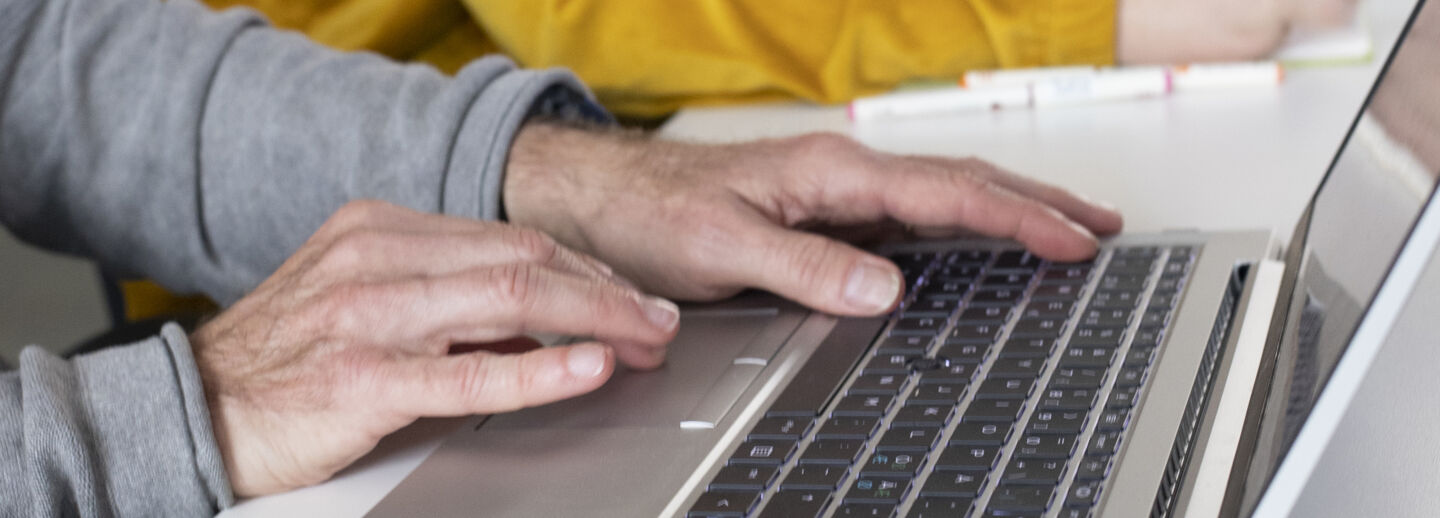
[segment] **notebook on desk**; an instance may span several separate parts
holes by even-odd
[[[759,293],[720,303],[686,307],[666,366],[653,372],[622,372],[594,394],[525,411],[476,419],[453,436],[371,511],[371,516],[1039,516],[1050,517],[1286,514],[1307,475],[1304,455],[1331,422],[1314,410],[1348,389],[1331,374],[1363,348],[1364,328],[1383,318],[1391,292],[1411,281],[1397,265],[1434,246],[1440,212],[1432,198],[1437,168],[1428,149],[1440,149],[1440,135],[1396,119],[1395,106],[1435,107],[1434,84],[1409,85],[1431,47],[1411,43],[1418,33],[1439,32],[1422,13],[1406,32],[1283,252],[1267,232],[1129,234],[1107,241],[1093,262],[1058,264],[1043,261],[1008,243],[973,241],[898,244],[877,250],[895,259],[909,282],[905,303],[883,319],[835,318]]]

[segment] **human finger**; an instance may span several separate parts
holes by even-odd
[[[615,359],[612,348],[598,343],[582,343],[568,346],[549,347],[518,354],[498,354],[481,352],[435,357],[420,357],[403,359],[390,368],[383,382],[382,396],[391,408],[411,416],[449,416],[506,412],[574,397],[597,389],[613,372]]]
[[[882,313],[894,307],[902,292],[902,277],[897,267],[888,261],[835,240],[807,232],[788,229],[758,219],[739,231],[751,241],[740,247],[726,264],[737,283],[762,288],[822,311],[834,314],[864,316]]]
[[[1050,206],[1097,235],[1114,235],[1123,229],[1123,217],[1114,207],[1089,200],[1066,189],[1017,174],[982,160],[971,159],[967,160],[938,157],[918,156],[910,158],[925,161],[941,168],[957,171],[969,169],[1015,192]]]
[[[464,228],[458,231],[436,232],[424,226],[395,229],[354,229],[334,239],[320,256],[319,267],[330,274],[340,274],[348,278],[389,279],[419,276],[441,276],[473,268],[520,262],[532,263],[580,276],[602,281],[617,282],[613,270],[599,261],[566,247],[544,233],[528,228],[499,224]],[[441,221],[454,218],[436,218]]]

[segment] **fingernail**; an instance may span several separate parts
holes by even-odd
[[[846,302],[852,306],[866,311],[877,312],[888,309],[900,294],[901,280],[897,273],[888,268],[867,261],[861,263],[850,272],[843,294]]]
[[[603,347],[592,345],[578,345],[571,348],[568,353],[567,362],[567,369],[572,376],[586,378],[598,376],[605,369],[607,353]]]
[[[674,329],[679,319],[679,310],[677,305],[672,302],[662,298],[656,297],[647,297],[641,303],[642,309],[647,319],[651,321],[655,326],[667,331]]]
[[[1099,240],[1092,231],[1076,222],[1066,219],[1065,222],[1069,227],[1077,233],[1092,240]]]

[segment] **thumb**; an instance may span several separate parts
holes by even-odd
[[[903,293],[901,272],[893,263],[844,243],[811,233],[784,228],[765,222],[750,231],[761,240],[758,246],[744,247],[735,264],[742,283],[771,291],[810,307],[833,314],[851,316],[868,316],[883,313],[893,308]]]
[[[544,404],[580,395],[595,390],[608,379],[614,368],[614,354],[612,348],[596,343],[582,343],[564,347],[545,347],[520,354],[495,354],[484,352],[421,358],[400,363],[395,374],[396,382],[386,395],[393,407],[418,417],[498,413]]]

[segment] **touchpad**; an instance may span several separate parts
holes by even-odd
[[[690,427],[703,428],[724,416],[808,313],[805,309],[771,295],[752,293],[721,303],[683,307],[677,338],[670,344],[666,363],[654,371],[638,371],[620,367],[604,387],[584,396],[519,412],[498,415],[488,420],[481,429],[593,428],[648,426],[680,427],[683,422]]]

